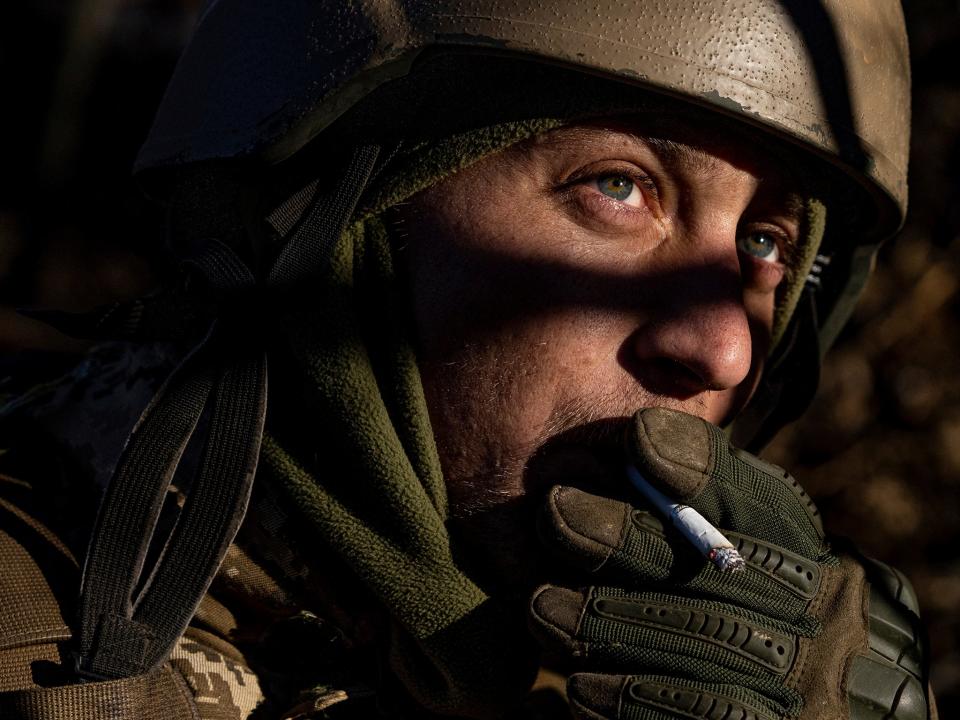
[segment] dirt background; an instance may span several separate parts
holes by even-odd
[[[943,719],[960,717],[960,502],[960,301],[960,75],[954,69],[960,39],[960,4],[955,0],[919,0],[905,3],[913,54],[914,118],[910,216],[902,235],[883,250],[877,271],[854,317],[826,363],[818,399],[803,420],[780,434],[766,456],[791,469],[817,499],[832,530],[853,537],[865,551],[902,568],[915,583],[929,630],[934,680]],[[0,347],[10,364],[29,351],[31,365],[57,365],[84,347],[14,313],[16,307],[90,308],[114,298],[131,297],[152,284],[158,234],[155,216],[129,179],[129,169],[198,7],[198,0],[32,0],[28,3],[5,3],[0,12],[0,84],[4,99],[0,122]]]

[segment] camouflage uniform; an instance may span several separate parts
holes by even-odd
[[[375,639],[387,623],[376,603],[336,560],[301,551],[305,535],[282,509],[282,503],[266,483],[258,485],[245,521],[186,633],[177,643],[152,688],[129,690],[121,717],[141,718],[172,711],[172,717],[205,720],[284,719],[423,716],[409,707],[400,689],[384,683]],[[0,463],[0,556],[9,570],[0,576],[0,687],[0,718],[11,692],[55,686],[69,681],[62,668],[71,666],[71,628],[81,558],[103,485],[134,422],[182,353],[170,345],[133,346],[119,343],[98,346],[67,374],[23,391],[10,386],[1,424],[9,444]],[[534,693],[518,717],[566,717],[565,703],[549,683]],[[54,718],[73,718],[72,711],[98,717],[117,697],[111,696],[70,705]],[[182,495],[172,486],[167,500],[171,517]],[[32,712],[53,712],[38,703]],[[186,470],[196,459],[186,458]]]
[[[62,683],[57,666],[70,664],[70,630],[79,578],[79,563],[102,490],[97,481],[107,477],[134,422],[175,363],[176,348],[111,344],[95,348],[71,373],[23,392],[7,387],[16,396],[5,405],[3,425],[9,445],[5,450],[0,485],[0,553],[9,569],[0,578],[0,597],[5,610],[0,619],[0,693]],[[311,699],[286,698],[290,704],[324,711],[348,700],[361,705],[360,715],[370,711],[360,701],[371,698],[373,692],[343,670],[349,643],[343,631],[312,613],[302,601],[318,577],[296,554],[287,519],[265,489],[258,494],[247,520],[186,634],[178,641],[163,672],[163,694],[176,688],[184,700],[184,716],[212,720],[243,720],[265,703],[260,679],[237,646],[254,650],[255,664],[280,694],[300,690],[290,676],[315,675],[317,692]],[[263,706],[256,717],[279,717],[277,707],[268,715]],[[305,711],[283,717],[326,717]],[[167,502],[176,506],[179,494],[172,488]],[[132,718],[149,711],[149,700],[146,709],[130,709]],[[255,546],[256,560],[246,549]]]

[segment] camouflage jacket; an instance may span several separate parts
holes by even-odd
[[[73,669],[71,634],[83,555],[102,492],[132,425],[177,360],[173,347],[109,344],[97,348],[61,378],[20,391],[7,380],[0,388],[7,395],[0,416],[3,437],[0,463],[0,717],[66,720],[89,717],[218,720],[321,718],[423,717],[383,667],[377,643],[386,634],[383,613],[338,562],[315,548],[303,553],[306,539],[267,485],[257,485],[244,523],[188,630],[179,640],[168,662],[157,671],[133,679],[77,684]],[[530,705],[517,711],[521,717],[566,717],[565,705],[554,690],[533,693]],[[174,481],[166,501],[172,511],[180,498]]]

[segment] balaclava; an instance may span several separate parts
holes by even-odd
[[[387,210],[485,156],[580,117],[597,116],[595,110],[490,125],[401,148],[366,191],[357,212],[333,249],[308,305],[290,314],[281,326],[291,363],[302,377],[303,396],[295,420],[297,440],[287,440],[282,429],[267,434],[261,454],[260,475],[270,479],[314,533],[319,549],[301,548],[303,552],[332,552],[354,572],[390,614],[389,663],[414,698],[433,712],[472,717],[490,717],[517,703],[532,683],[536,657],[524,643],[523,617],[483,591],[467,574],[448,533],[446,493],[407,321],[405,292],[397,272]],[[779,339],[796,304],[823,233],[825,210],[820,201],[809,199],[802,238],[788,283],[777,302],[774,343]],[[290,209],[310,193],[309,187],[300,193],[301,199],[277,210],[270,219],[278,235],[288,234],[300,216]],[[291,426],[289,418],[267,428]]]

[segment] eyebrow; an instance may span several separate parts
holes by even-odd
[[[720,164],[718,158],[693,145],[658,137],[645,136],[631,133],[625,133],[632,141],[644,144],[652,148],[668,164],[691,172],[708,176],[719,172]],[[806,205],[803,193],[796,189],[785,189],[798,182],[796,178],[789,170],[784,172],[782,182],[786,187],[783,192],[783,215],[792,221],[800,223],[804,216]],[[763,183],[766,178],[762,175],[757,175],[758,183]]]
[[[609,145],[603,136],[612,132],[635,145],[652,149],[667,166],[687,172],[708,176],[718,174],[721,164],[720,159],[695,145],[658,136],[639,133],[622,127],[581,127],[565,127],[540,137],[538,141],[548,145],[561,145],[572,141],[581,144]],[[782,209],[784,217],[798,224],[802,223],[806,207],[800,180],[789,167],[785,167],[781,180],[784,187]],[[762,148],[770,150],[776,156],[780,156],[765,139],[758,137],[756,141]],[[761,175],[756,178],[761,183],[765,183],[765,177]],[[655,123],[655,130],[660,128],[660,123]],[[745,140],[749,139],[740,135],[738,139]]]
[[[638,133],[622,127],[602,127],[586,126],[572,127],[566,126],[546,133],[535,140],[547,146],[563,144],[570,141],[572,136],[575,141],[596,143],[606,145],[605,135],[613,133],[638,145],[652,147],[672,164],[699,171],[710,172],[717,167],[717,159],[703,150],[693,145],[653,135]]]
[[[644,136],[631,133],[625,133],[633,140],[653,148],[669,164],[675,167],[680,167],[698,174],[708,175],[717,174],[719,167],[717,158],[694,146],[663,138]]]

